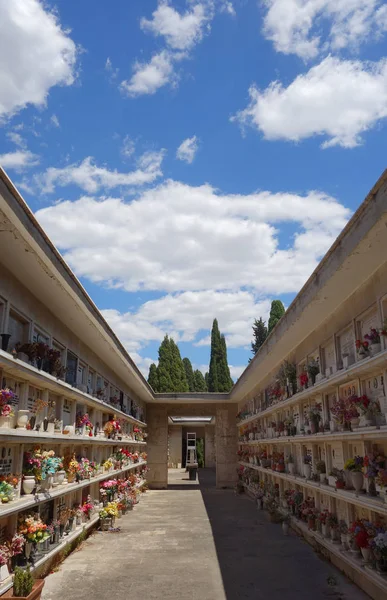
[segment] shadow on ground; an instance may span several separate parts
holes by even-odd
[[[288,537],[283,535],[281,526],[270,523],[266,520],[265,512],[257,510],[254,503],[245,495],[236,495],[233,490],[218,490],[215,486],[215,471],[210,469],[200,469],[199,474],[199,485],[191,481],[192,488],[186,483],[180,486],[176,479],[169,489],[200,490],[211,527],[225,594],[226,600],[325,600],[329,598],[356,600],[368,598],[358,588],[351,583],[334,567],[316,555],[310,546],[292,532]],[[201,560],[199,555],[195,560]]]

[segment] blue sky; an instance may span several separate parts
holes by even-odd
[[[209,329],[215,316],[226,335],[233,377],[238,376],[250,357],[251,325],[254,317],[267,316],[271,300],[278,297],[288,305],[386,166],[387,66],[386,55],[387,5],[380,0],[169,0],[116,0],[110,3],[90,1],[0,0],[0,162],[145,374],[165,332],[174,335],[183,353],[199,368],[209,363]]]

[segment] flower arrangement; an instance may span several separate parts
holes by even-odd
[[[303,458],[303,463],[306,465],[311,465],[312,461],[312,456],[309,454],[305,454]]]
[[[47,529],[47,525],[43,523],[41,519],[36,515],[27,517],[19,524],[19,533],[24,536],[27,541],[35,543],[45,541],[49,536],[46,530]]]
[[[383,531],[376,534],[376,535],[371,541],[370,545],[375,555],[379,558],[387,558],[387,531]]]
[[[336,398],[330,410],[332,416],[336,423],[342,426],[349,422],[351,417],[348,413],[348,404],[344,399],[340,398]]]
[[[347,460],[344,466],[344,470],[347,470],[353,472],[362,472],[364,460],[363,457],[357,456],[353,457],[355,458],[349,459]]]
[[[81,512],[85,515],[87,519],[90,519],[92,511],[94,510],[94,506],[92,502],[88,501],[84,503],[83,503],[81,507],[80,508]]]
[[[7,417],[15,415],[12,410],[12,405],[11,407],[10,403],[15,397],[14,392],[8,388],[0,389],[0,416]]]
[[[331,528],[332,529],[337,529],[338,527],[338,519],[336,515],[332,513],[329,512],[328,515],[327,519],[327,523]]]
[[[379,331],[375,328],[371,328],[370,331],[370,333],[365,335],[364,337],[371,345],[380,343],[380,335]]]
[[[316,359],[313,358],[308,361],[307,367],[307,371],[312,381],[313,384],[315,380],[316,379],[316,375],[320,373],[320,367],[318,358]]]
[[[306,372],[302,372],[299,377],[299,381],[301,388],[307,387],[309,379],[308,380],[308,375]]]
[[[387,487],[387,469],[380,469],[375,480],[378,485],[383,488]]]
[[[51,451],[45,451],[41,452],[41,479],[44,480],[48,477],[54,475],[58,471],[63,468],[63,458],[57,457],[56,458],[55,453],[52,449]]]
[[[386,458],[382,452],[377,453],[375,452],[371,455],[366,455],[363,460],[363,466],[365,470],[365,477],[369,478],[373,478],[377,477],[379,471],[383,469],[385,464]]]
[[[6,503],[10,502],[13,498],[15,490],[14,486],[7,482],[7,481],[4,480],[0,482],[0,502],[2,503]]]
[[[24,452],[23,461],[23,475],[33,476],[40,481],[42,473],[42,457],[39,448],[35,448],[32,452],[28,451]]]
[[[25,544],[25,540],[24,536],[18,533],[15,533],[10,542],[9,545],[11,556],[16,556],[22,554]]]
[[[321,403],[316,403],[315,407],[311,407],[308,413],[308,416],[310,420],[318,423],[321,419],[321,412],[322,408]]]
[[[369,342],[365,340],[365,341],[358,339],[357,339],[355,343],[357,352],[359,355],[362,354],[367,354],[369,347]]]
[[[110,502],[98,512],[101,519],[110,518],[115,518],[118,516],[118,512],[117,503],[115,502]]]
[[[328,510],[326,508],[324,511],[320,512],[319,517],[318,517],[321,524],[326,525],[324,524],[328,524],[328,519],[330,514]]]
[[[85,427],[87,432],[91,438],[93,434],[93,430],[94,426],[90,420],[88,413],[83,414],[79,411],[78,410],[76,417],[76,427],[79,429]]]
[[[109,458],[103,463],[103,467],[105,471],[108,471],[113,468],[114,465],[112,460]]]
[[[73,481],[75,479],[74,478],[78,477],[80,469],[80,465],[75,456],[75,454],[71,455],[73,456],[69,456],[65,457],[64,463],[64,467],[66,471],[69,482]]]
[[[6,565],[11,557],[11,553],[9,548],[7,544],[3,544],[1,545],[0,546],[0,564],[1,566]]]
[[[325,461],[321,460],[319,460],[318,462],[317,460],[315,467],[316,465],[316,470],[318,473],[325,474],[326,472],[326,466]]]

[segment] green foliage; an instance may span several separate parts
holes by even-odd
[[[195,388],[194,374],[191,362],[188,358],[184,358],[183,361],[186,377],[188,385],[188,391],[192,392],[197,391]]]
[[[197,392],[207,392],[207,385],[204,377],[200,370],[195,370],[193,374],[194,376],[194,391]]]
[[[207,371],[204,376],[206,387],[208,392],[209,388],[209,374]]]
[[[159,391],[159,387],[158,376],[157,367],[155,363],[151,363],[149,370],[148,381],[149,384],[152,388],[154,392],[158,392]]]
[[[211,334],[211,351],[208,378],[208,391],[213,392],[229,392],[233,385],[233,382],[231,378],[227,360],[227,353],[226,342],[224,336],[220,334],[217,319],[214,319]]]
[[[26,597],[31,593],[33,586],[34,580],[28,566],[26,570],[24,570],[16,566],[13,584],[13,596]]]
[[[160,345],[159,350],[159,362],[157,367],[153,363],[150,367],[148,381],[155,392],[171,393],[174,392],[188,392],[189,390],[185,369],[178,347],[172,338],[170,338],[166,335]]]
[[[198,467],[203,469],[204,465],[204,442],[203,438],[198,438],[196,444],[197,457],[198,463]]]
[[[270,314],[268,324],[268,333],[270,334],[273,329],[284,314],[285,310],[284,306],[281,300],[273,300],[271,306]]]
[[[264,322],[261,316],[258,321],[256,318],[253,325],[253,340],[251,343],[251,349],[253,354],[255,355],[266,339],[268,334],[268,330],[265,321]]]

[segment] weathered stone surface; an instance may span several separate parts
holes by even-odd
[[[310,547],[294,535],[284,538],[280,526],[270,524],[249,499],[230,490],[217,490],[214,486],[214,472],[206,470],[199,470],[200,486],[188,481],[188,476],[183,470],[175,470],[170,473],[170,486],[168,491],[158,490],[148,492],[134,510],[118,521],[122,533],[97,533],[88,540],[80,551],[69,556],[57,572],[47,577],[42,600],[178,600],[320,600],[326,600],[330,597],[346,600],[366,600],[366,596],[342,576],[334,567],[319,559]]]

